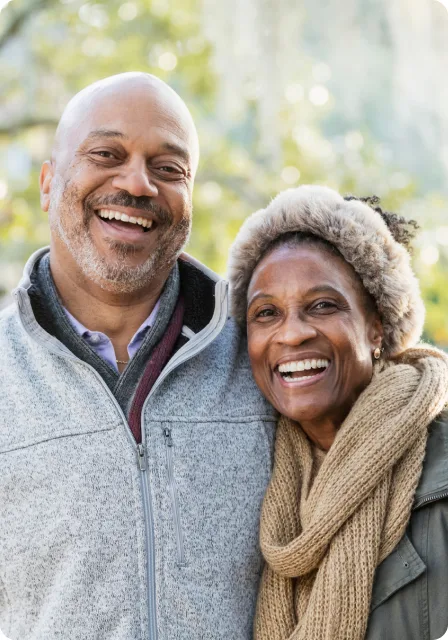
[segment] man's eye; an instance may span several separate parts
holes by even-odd
[[[92,152],[93,155],[97,155],[103,158],[110,159],[115,159],[116,157],[112,152],[104,150],[98,150],[100,151],[96,151]]]
[[[173,174],[180,174],[181,172],[181,170],[176,167],[170,166],[160,166],[162,167],[158,167],[158,170],[166,173]]]

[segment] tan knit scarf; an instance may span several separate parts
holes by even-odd
[[[255,625],[255,640],[363,640],[366,631],[375,569],[395,547],[404,534],[410,515],[414,495],[421,473],[429,424],[444,408],[448,395],[448,359],[440,352],[430,346],[408,350],[398,361],[386,363],[377,368],[370,384],[357,401],[339,431],[313,483],[310,488],[313,462],[310,443],[298,424],[282,417],[278,425],[273,475],[262,508],[260,540],[266,564],[260,588]]]

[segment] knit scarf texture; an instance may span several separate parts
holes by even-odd
[[[254,632],[255,640],[363,640],[367,628],[374,574],[377,567],[394,549],[404,534],[409,520],[415,491],[421,474],[429,426],[445,407],[448,397],[448,359],[441,351],[423,346],[408,350],[393,362],[386,362],[375,366],[372,381],[359,397],[340,429],[313,482],[313,460],[311,443],[298,424],[284,417],[280,419],[277,431],[273,474],[262,507],[260,541],[266,563],[259,591]]]

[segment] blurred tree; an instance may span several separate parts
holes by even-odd
[[[376,192],[391,209],[406,207],[428,229],[437,229],[442,223],[437,216],[447,207],[443,197],[431,203],[421,195],[423,185],[400,167],[394,166],[384,146],[359,119],[341,129],[335,126],[338,102],[325,83],[331,73],[328,66],[313,55],[301,55],[279,85],[271,88],[267,80],[281,63],[282,71],[287,63],[286,49],[278,44],[283,60],[276,59],[271,40],[262,55],[271,64],[271,75],[248,74],[236,64],[233,45],[240,47],[252,23],[248,18],[238,42],[219,40],[210,25],[211,0],[115,0],[86,2],[82,0],[12,0],[0,13],[0,287],[7,289],[15,285],[23,262],[35,248],[48,242],[48,223],[39,206],[38,175],[41,162],[49,156],[56,123],[69,97],[88,84],[104,76],[131,70],[150,71],[168,82],[187,101],[198,127],[202,153],[194,200],[194,227],[189,252],[224,274],[228,247],[245,216],[265,204],[279,190],[302,183],[319,182],[360,196]],[[429,246],[439,251],[440,258],[425,271],[425,261],[418,265],[424,277],[423,289],[428,301],[427,337],[448,348],[448,331],[441,319],[448,315],[448,301],[442,291],[448,270],[444,257],[447,247],[439,245],[437,233],[416,251],[431,262]],[[291,38],[302,22],[301,10],[275,18],[275,0],[264,2],[279,35],[287,22]],[[225,3],[216,9],[215,26],[242,24]],[[255,54],[249,41],[242,49],[242,58],[253,71]],[[269,92],[278,91],[274,113]],[[290,13],[296,4],[289,0],[281,1]],[[219,73],[226,60],[226,45],[230,54],[225,73]],[[237,100],[231,100],[233,82]]]

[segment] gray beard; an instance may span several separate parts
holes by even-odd
[[[50,203],[49,218],[51,231],[62,240],[85,277],[99,286],[104,290],[116,294],[134,293],[144,288],[162,272],[167,271],[172,267],[189,238],[191,228],[190,219],[184,218],[160,237],[158,244],[147,260],[141,265],[134,267],[127,266],[124,261],[136,251],[133,246],[114,241],[109,241],[109,245],[116,255],[116,260],[108,261],[98,253],[88,228],[89,215],[86,215],[70,227],[63,222],[64,214],[60,215],[57,204],[66,200],[67,204],[64,208],[68,219],[70,210],[70,197],[64,197],[65,185],[56,185],[52,184],[54,207]]]

